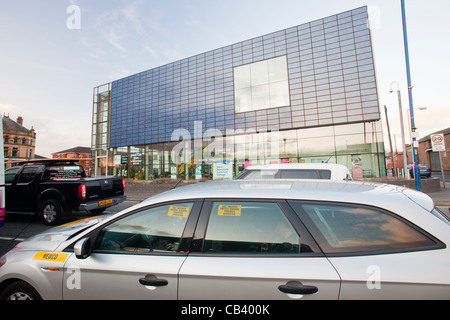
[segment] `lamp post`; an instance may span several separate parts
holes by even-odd
[[[395,84],[393,83],[397,84],[397,90],[399,109],[400,115],[401,133],[402,141],[403,155],[404,177],[409,180],[410,176],[409,177],[409,173],[407,173],[407,157],[406,153],[405,134],[404,125],[402,108],[401,95],[398,82],[394,81],[393,81],[390,86],[390,93],[393,93],[392,85]]]
[[[410,111],[411,127],[411,131],[413,135],[412,139],[412,143],[414,162],[414,174],[416,190],[420,191],[422,190],[421,186],[420,173],[418,163],[418,143],[415,134],[416,129],[415,125],[414,112],[412,92],[411,77],[409,56],[408,41],[407,36],[405,4],[404,0],[401,0],[402,17],[403,31],[404,41],[405,55],[407,74],[408,88]]]

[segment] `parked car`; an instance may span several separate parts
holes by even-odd
[[[272,179],[314,179],[337,180],[352,180],[352,176],[349,170],[346,166],[339,164],[315,163],[301,163],[299,164],[282,164],[260,165],[255,165],[247,167],[244,171],[235,177],[236,180]]]
[[[115,205],[125,200],[124,189],[124,179],[117,177],[108,177],[86,178],[85,172],[82,166],[71,160],[51,159],[26,162],[10,168],[5,171],[6,203],[6,213],[21,213],[32,212],[38,214],[44,223],[50,225],[55,225],[59,224],[74,211],[85,211],[95,214],[100,214],[108,207]]]
[[[431,176],[431,170],[425,165],[420,164],[418,165],[419,167],[420,177],[430,178]],[[414,177],[414,165],[410,165],[409,167],[408,165],[410,176],[413,177]]]
[[[435,208],[431,197],[407,188],[366,182],[292,181],[235,181],[207,182],[175,189],[150,198],[117,214],[100,217],[74,224],[54,228],[20,243],[0,259],[0,298],[5,299],[212,299],[228,300],[320,299],[450,299],[450,222]]]

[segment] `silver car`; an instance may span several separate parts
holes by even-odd
[[[0,259],[0,296],[4,299],[231,299],[264,300],[287,299],[450,299],[450,225],[446,217],[435,209],[432,200],[424,194],[397,186],[359,182],[293,181],[237,181],[200,183],[160,194],[117,214],[93,218],[79,223],[57,227],[28,239]]]

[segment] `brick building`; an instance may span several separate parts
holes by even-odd
[[[12,162],[28,160],[35,158],[36,134],[34,128],[28,129],[23,126],[23,118],[19,116],[16,121],[12,120],[8,115],[3,115],[3,126],[4,153],[6,168],[10,167]]]
[[[441,171],[441,168],[439,156],[439,152],[433,152],[431,142],[431,135],[436,134],[444,134],[445,146],[446,151],[441,153],[442,161],[442,165],[445,172],[450,173],[450,127],[445,129],[434,132],[420,139],[419,140],[419,146],[418,150],[420,163],[426,165],[433,171]],[[408,158],[412,155],[409,151]]]
[[[77,159],[79,160],[79,164],[83,166],[86,173],[86,176],[91,176],[92,172],[92,156],[91,149],[88,147],[83,147],[80,146],[76,147],[54,153],[52,153],[52,158],[69,159]]]

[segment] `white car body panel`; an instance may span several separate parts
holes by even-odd
[[[324,180],[284,181],[251,181],[229,181],[200,183],[159,194],[117,214],[87,221],[79,225],[71,225],[54,228],[20,243],[16,249],[6,255],[6,263],[0,267],[0,283],[7,279],[22,279],[34,287],[43,299],[261,299],[450,299],[450,275],[447,270],[450,263],[450,225],[429,212],[434,208],[433,200],[425,194],[401,187],[369,182],[332,182]],[[210,256],[206,254],[174,255],[101,254],[96,252],[83,261],[68,251],[65,262],[44,261],[32,259],[38,251],[61,252],[69,246],[112,220],[150,205],[186,199],[269,199],[315,201],[345,204],[359,204],[383,209],[400,216],[441,241],[447,247],[431,250],[383,254],[347,255],[320,257],[294,257]],[[291,281],[319,287],[318,293],[301,297],[280,292],[277,287]],[[168,280],[169,285],[165,287],[149,288],[139,283],[138,279],[149,274]],[[81,289],[71,289],[66,286],[72,274],[68,272],[74,265],[82,270]],[[95,286],[100,281],[102,286]]]

